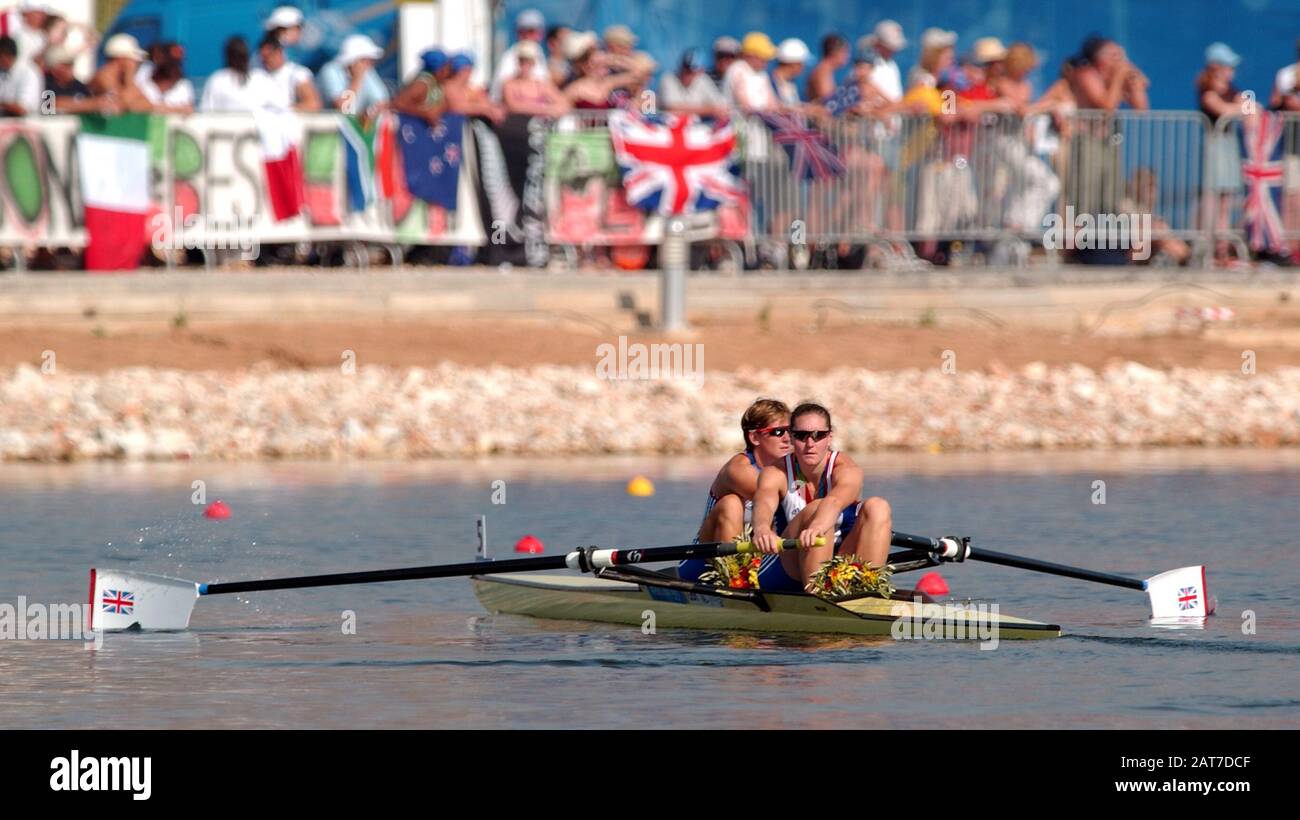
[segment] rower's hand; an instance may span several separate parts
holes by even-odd
[[[834,527],[838,517],[833,510],[831,515],[817,515],[803,531],[799,537],[801,547],[806,549],[817,546],[817,538],[825,538],[825,543],[834,544]]]
[[[781,540],[774,531],[768,528],[761,530],[756,530],[753,537],[753,542],[759,552],[771,554],[779,553],[781,549]]]

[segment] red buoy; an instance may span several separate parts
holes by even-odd
[[[224,501],[218,500],[212,503],[205,509],[204,516],[210,519],[219,520],[224,520],[229,518],[231,514],[230,508]]]
[[[544,550],[544,545],[539,539],[529,533],[517,541],[514,547],[514,551],[518,553],[535,554],[541,554]]]
[[[931,571],[922,576],[916,585],[916,590],[920,591],[932,597],[937,597],[949,594],[949,588],[945,581],[939,573]]]

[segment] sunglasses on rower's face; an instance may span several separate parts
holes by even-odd
[[[781,438],[786,436],[790,431],[789,426],[771,426],[773,427],[758,428],[753,431],[760,436],[765,434],[773,438]]]
[[[819,442],[825,439],[831,434],[831,430],[791,430],[791,435],[796,441],[805,442],[811,439],[812,441]]]

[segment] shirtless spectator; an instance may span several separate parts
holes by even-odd
[[[538,79],[533,71],[533,64],[542,58],[540,49],[534,44],[521,43],[518,50],[518,73],[505,81],[502,87],[502,96],[506,109],[509,113],[556,118],[567,112],[571,106],[561,91],[551,81]]]
[[[660,104],[664,110],[682,114],[692,114],[703,117],[719,117],[727,115],[727,107],[721,93],[705,71],[702,59],[695,49],[688,49],[683,53],[677,73],[665,73],[660,82]]]
[[[814,102],[823,102],[834,94],[836,87],[835,74],[849,63],[851,52],[847,39],[837,34],[829,34],[824,37],[821,43],[821,57],[812,70],[807,82],[806,93],[807,99]]]
[[[450,111],[468,116],[485,118],[497,124],[505,120],[507,111],[504,105],[493,103],[485,89],[471,82],[474,63],[473,57],[466,53],[456,53],[449,58],[450,75],[443,83],[444,91]]]
[[[153,110],[153,105],[140,89],[135,80],[138,71],[147,55],[132,35],[120,33],[109,38],[104,47],[105,64],[95,73],[89,86],[95,95],[109,95],[123,111],[145,112]]]

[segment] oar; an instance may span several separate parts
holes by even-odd
[[[486,561],[233,582],[201,583],[153,574],[107,569],[90,571],[90,607],[93,630],[115,631],[127,629],[178,630],[187,628],[192,610],[199,596],[283,589],[329,586],[560,569],[572,569],[589,572],[607,567],[650,562],[710,558],[758,551],[752,542],[729,541],[659,547],[610,549],[592,547],[578,548],[564,555],[494,561]],[[799,549],[799,540],[782,540],[781,549]]]
[[[972,560],[1148,592],[1153,621],[1179,621],[1189,618],[1203,618],[1213,613],[1217,602],[1209,593],[1204,565],[1184,567],[1168,571],[1144,580],[1028,558],[971,546],[970,538],[944,537],[939,539],[894,532],[891,541],[892,546],[904,547],[917,553],[928,553],[934,561],[959,561]]]

